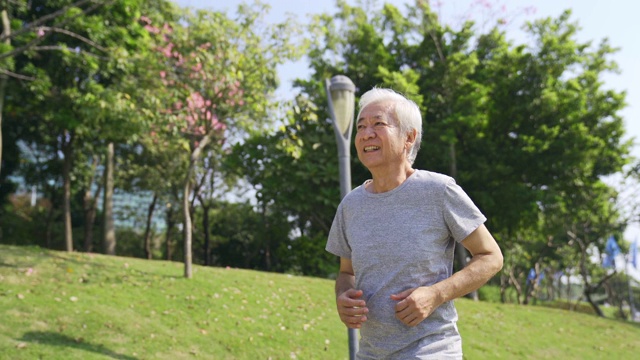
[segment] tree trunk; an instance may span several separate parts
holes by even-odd
[[[193,171],[194,164],[191,160],[189,166],[186,178],[184,182],[183,201],[184,229],[184,276],[189,279],[192,278],[192,228],[191,230],[192,225],[189,200],[190,192],[191,175]]]
[[[211,265],[211,233],[209,221],[209,210],[210,206],[207,206],[203,198],[200,196],[198,196],[203,213],[203,218],[202,223],[204,234],[204,244],[203,251],[204,263],[206,267]]]
[[[152,259],[151,240],[151,224],[155,207],[157,200],[157,195],[158,194],[154,193],[152,201],[149,206],[148,211],[145,230],[144,241],[144,246],[145,254],[147,259]]]
[[[205,135],[190,155],[189,165],[184,184],[183,199],[183,211],[185,219],[184,230],[184,263],[185,261],[184,276],[187,278],[192,278],[192,225],[189,199],[191,191],[191,180],[194,173],[196,164],[203,150],[212,140],[215,135],[217,130],[211,130],[206,136]]]
[[[52,238],[52,234],[53,218],[55,213],[55,209],[53,204],[52,203],[50,207],[49,207],[46,219],[45,228],[45,245],[47,249],[51,249]]]
[[[588,303],[590,304],[596,313],[599,317],[604,317],[604,314],[597,303],[591,298],[592,290],[591,288],[590,290],[590,286],[585,286],[584,294]]]
[[[63,139],[62,152],[64,157],[63,162],[63,209],[65,248],[66,252],[73,252],[73,236],[72,231],[71,208],[71,179],[70,175],[72,163],[71,155],[72,151],[71,149],[73,140],[71,135],[66,131],[66,139]]]
[[[579,246],[581,251],[579,264],[580,274],[583,280],[584,286],[583,294],[588,302],[592,307],[596,313],[600,317],[604,317],[604,314],[597,303],[590,297],[607,279],[615,274],[615,270],[613,273],[606,276],[596,285],[591,285],[590,277],[587,268],[587,249],[585,244],[582,239],[578,237],[574,232],[568,231],[567,233]]]
[[[104,190],[103,213],[103,225],[104,229],[103,236],[104,252],[108,255],[115,255],[116,242],[115,229],[113,214],[113,203],[114,181],[113,177],[114,175],[114,145],[111,141],[107,146],[107,150],[104,175]]]
[[[518,281],[513,268],[512,268],[510,269],[509,270],[509,279],[511,283],[516,291],[516,301],[519,306],[521,303],[522,289],[519,282]]]
[[[271,271],[272,264],[270,244],[270,224],[268,221],[266,214],[266,205],[263,201],[262,208],[262,215],[263,225],[265,229],[262,235],[264,236],[265,256],[265,271]]]
[[[508,285],[508,278],[503,274],[500,275],[500,295],[501,303],[505,304],[506,302],[507,304],[507,296],[506,292]]]
[[[172,259],[172,238],[173,230],[175,222],[173,217],[174,217],[173,209],[170,202],[166,207],[166,237],[165,241],[166,247],[166,260],[171,261]]]
[[[84,201],[85,220],[84,245],[84,251],[88,253],[93,251],[93,232],[97,211],[97,198],[99,197],[102,190],[102,185],[98,185],[95,196],[91,194],[91,186],[94,181],[94,176],[99,160],[99,156],[93,156],[91,180],[88,182],[87,189],[85,190]]]
[[[537,261],[534,267],[535,275],[533,279],[529,280],[525,288],[525,296],[524,305],[528,305],[532,299],[536,300],[534,297],[537,293],[539,289],[538,282],[541,275],[540,266]]]
[[[88,253],[93,251],[93,233],[97,211],[96,207],[97,205],[96,197],[98,196],[101,191],[101,188],[99,188],[94,198],[91,194],[91,190],[89,189],[86,190],[84,198],[85,219],[84,240],[84,251]]]
[[[2,150],[3,146],[2,141],[3,137],[2,132],[2,125],[4,105],[4,101],[8,79],[8,76],[5,74],[0,74],[0,173],[2,168]],[[10,37],[8,37],[11,33],[10,18],[9,20],[7,9],[2,9],[1,16],[3,30],[2,34],[7,36],[4,42],[8,48],[11,44]]]

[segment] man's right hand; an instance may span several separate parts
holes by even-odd
[[[359,329],[367,319],[366,315],[368,312],[365,301],[360,299],[363,294],[362,290],[349,289],[341,293],[336,299],[338,312],[341,320],[348,328]]]

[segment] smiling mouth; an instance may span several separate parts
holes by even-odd
[[[381,148],[377,146],[367,146],[363,148],[365,153],[378,150]]]

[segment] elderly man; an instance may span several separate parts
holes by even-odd
[[[449,176],[412,168],[422,137],[422,120],[418,106],[400,94],[388,89],[374,88],[361,96],[355,143],[359,160],[370,171],[372,178],[350,192],[339,205],[329,236],[326,250],[340,257],[340,269],[335,286],[337,307],[340,318],[348,328],[360,329],[361,335],[358,359],[462,359],[461,339],[456,325],[457,314],[452,300],[479,288],[501,269],[503,260],[500,248],[483,223],[487,220],[463,190]],[[453,274],[454,248],[458,242],[471,253],[472,259],[465,268]]]

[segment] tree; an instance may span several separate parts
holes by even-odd
[[[601,186],[600,177],[617,172],[625,162],[630,144],[622,141],[623,127],[617,112],[624,106],[624,94],[602,88],[601,75],[616,68],[607,58],[614,51],[605,40],[595,49],[588,43],[579,43],[574,39],[578,26],[569,21],[569,11],[556,19],[544,19],[530,24],[528,29],[534,40],[529,44],[516,46],[507,41],[499,25],[485,33],[478,33],[472,22],[463,23],[459,31],[440,24],[426,2],[419,1],[404,14],[387,4],[381,12],[351,7],[338,1],[338,14],[316,16],[310,56],[313,72],[310,79],[297,82],[306,101],[315,107],[318,119],[327,118],[323,110],[325,102],[321,86],[323,79],[340,72],[354,80],[360,91],[379,85],[395,88],[411,96],[423,108],[425,136],[416,166],[454,175],[456,179],[489,218],[488,225],[502,246],[508,259],[502,284],[523,284],[531,267],[543,268],[551,261],[557,260],[554,249],[560,244],[549,245],[549,238],[555,234],[543,209],[556,206],[564,208],[563,198],[571,194],[597,191]],[[321,164],[332,162],[334,154],[315,152],[313,163],[305,168],[293,161],[297,157],[302,158],[323,145],[317,138],[320,133],[328,143],[331,136],[322,121],[298,121],[285,126],[273,136],[254,141],[252,153],[256,158],[242,163],[267,174],[281,174],[280,168],[288,168],[286,183],[304,186],[308,172],[320,176],[312,180],[321,184],[337,177],[335,170],[320,171]],[[252,181],[268,206],[282,206],[287,202],[278,196],[280,184],[271,185],[266,177],[254,176]],[[594,206],[607,197],[594,197],[594,203],[580,203],[571,220],[573,224],[583,223],[584,207]],[[306,197],[305,206],[321,208],[325,198]],[[366,175],[361,167],[354,165],[354,183],[360,183]],[[617,219],[613,216],[607,218],[610,228],[617,228]]]
[[[49,36],[54,33],[62,33],[72,38],[91,44],[90,40],[76,33],[62,28],[68,22],[79,16],[90,12],[103,5],[103,3],[89,4],[91,0],[79,0],[50,13],[44,14],[30,19],[22,18],[23,15],[31,10],[35,4],[31,2],[17,1],[13,4],[8,1],[1,3],[0,18],[3,30],[0,39],[2,46],[0,50],[0,164],[2,164],[2,122],[6,92],[9,78],[25,81],[32,81],[33,77],[14,72],[15,62],[14,58],[27,52],[52,50],[54,48],[40,45]],[[23,21],[16,21],[12,24],[12,16]],[[55,23],[51,26],[46,26],[51,22]],[[65,20],[57,21],[65,16]],[[12,26],[17,26],[14,32]],[[34,36],[37,30],[38,36]]]
[[[226,160],[226,166],[243,176],[256,192],[257,206],[267,213],[278,215],[290,224],[292,235],[287,243],[292,250],[284,252],[292,265],[297,264],[298,272],[311,269],[304,267],[306,256],[315,256],[314,262],[321,259],[335,265],[335,259],[323,256],[329,254],[323,251],[317,251],[307,254],[300,253],[312,248],[319,250],[323,248],[339,198],[338,169],[336,148],[333,143],[335,137],[328,122],[317,115],[322,113],[307,97],[299,96],[293,104],[282,126],[275,132],[254,135],[243,143],[235,146],[232,153]],[[320,269],[326,270],[326,266],[315,266],[314,272],[303,272],[308,275],[327,276],[332,272],[315,272]]]
[[[136,0],[122,0],[92,4],[85,9],[77,8],[78,2],[65,7],[69,2],[58,4],[31,2],[21,15],[21,21],[29,25],[18,31],[23,35],[14,38],[16,49],[2,55],[12,54],[15,58],[16,70],[31,77],[31,82],[13,82],[11,102],[12,110],[9,121],[20,121],[26,136],[20,140],[28,143],[41,144],[41,150],[53,153],[52,160],[62,162],[64,197],[65,248],[70,252],[73,248],[71,213],[71,201],[73,194],[91,186],[73,187],[72,178],[92,179],[94,175],[80,172],[88,167],[74,165],[90,162],[94,154],[100,153],[106,142],[135,137],[144,119],[131,110],[135,105],[125,86],[132,83],[125,80],[131,71],[130,64],[131,54],[143,53],[148,37],[141,24],[137,22],[143,3]],[[51,18],[52,14],[62,14],[61,18]],[[47,51],[47,57],[42,56],[42,51]],[[76,152],[81,145],[84,151]]]
[[[184,239],[185,277],[190,278],[192,274],[192,222],[189,201],[192,195],[194,176],[202,155],[212,148],[220,148],[225,142],[227,132],[239,134],[258,128],[269,120],[272,96],[277,85],[276,66],[297,55],[299,50],[289,42],[289,35],[295,32],[291,25],[279,24],[261,29],[260,14],[268,8],[256,2],[256,8],[242,6],[238,9],[239,19],[235,21],[228,18],[224,13],[207,11],[185,12],[178,22],[155,25],[151,19],[143,19],[149,32],[156,35],[157,50],[165,66],[159,74],[168,91],[157,96],[165,104],[170,104],[170,108],[164,110],[168,124],[157,131],[163,131],[165,136],[171,133],[180,135],[177,141],[178,147],[184,149],[188,155],[188,165],[183,182],[182,204],[184,220]]]

